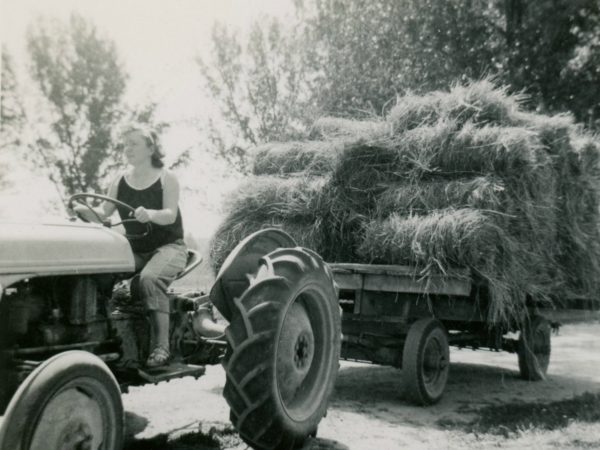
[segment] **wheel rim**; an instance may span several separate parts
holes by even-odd
[[[110,395],[103,385],[96,380],[89,378],[81,378],[70,382],[64,386],[48,400],[39,414],[32,435],[30,450],[39,450],[51,448],[59,450],[94,450],[102,448],[110,448],[117,420],[111,405]]]
[[[423,351],[422,372],[423,383],[426,390],[430,397],[435,398],[439,396],[443,392],[446,383],[449,365],[449,356],[447,351],[447,347],[441,338],[437,333],[432,333],[427,339]]]
[[[318,382],[321,380],[331,356],[331,351],[327,345],[315,345],[315,342],[325,343],[329,342],[332,331],[323,317],[327,317],[325,308],[326,302],[321,299],[316,291],[303,291],[289,307],[284,318],[277,346],[276,365],[276,372],[277,388],[281,404],[290,418],[297,421],[301,421],[309,417],[319,406],[319,400],[322,396],[326,383]]]

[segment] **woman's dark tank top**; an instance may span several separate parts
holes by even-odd
[[[148,209],[158,210],[163,209],[163,197],[162,174],[158,180],[148,187],[144,189],[135,189],[128,184],[124,175],[119,181],[117,195],[118,200],[131,206],[135,209],[141,206]],[[151,222],[152,230],[149,235],[142,238],[129,239],[133,251],[137,253],[151,252],[162,246],[175,242],[179,239],[183,239],[183,228],[181,212],[178,206],[177,216],[174,223],[167,225],[159,225]],[[146,226],[136,221],[124,223],[127,234],[143,234],[146,230]],[[127,219],[131,219],[130,211],[121,207],[117,207],[121,220]]]

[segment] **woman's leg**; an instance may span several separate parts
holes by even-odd
[[[152,323],[153,342],[150,343],[154,346],[152,347],[160,346],[166,349],[169,349],[169,313],[164,313],[166,312],[156,310],[150,313],[150,319]]]
[[[167,294],[167,289],[178,273],[184,269],[187,259],[186,249],[184,243],[173,243],[159,248],[144,267],[140,274],[139,284],[141,297],[149,311],[152,331],[151,341],[155,348],[159,346],[168,352],[169,346],[169,315],[170,311],[169,298]]]

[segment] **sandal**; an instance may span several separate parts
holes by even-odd
[[[151,368],[158,367],[162,366],[167,364],[170,358],[170,353],[168,349],[162,346],[156,346],[151,353],[146,361],[146,366]]]

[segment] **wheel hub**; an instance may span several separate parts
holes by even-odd
[[[297,368],[300,369],[306,367],[308,363],[311,356],[311,351],[309,341],[309,337],[306,333],[302,333],[298,338],[295,345],[294,360]]]
[[[430,336],[426,343],[423,361],[423,378],[428,390],[436,391],[443,382],[449,363],[449,361],[443,349],[442,343],[434,336]]]
[[[75,428],[73,430],[65,429],[63,434],[60,439],[58,450],[91,450],[93,438],[92,431],[88,424],[82,423],[77,424],[73,423],[71,428]]]
[[[446,368],[448,364],[447,358],[443,354],[439,352],[435,351],[436,352],[429,352],[424,362],[424,366],[427,371],[437,372]]]
[[[76,388],[71,388],[59,393],[49,401],[40,415],[30,448],[37,450],[52,448],[60,450],[85,450],[98,448],[102,443],[105,425],[99,404],[92,398]]]
[[[278,346],[277,357],[277,376],[283,399],[285,403],[291,403],[302,389],[303,383],[309,373],[314,357],[314,335],[308,314],[304,306],[300,301],[296,301],[290,307],[284,320]]]

